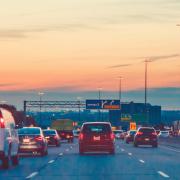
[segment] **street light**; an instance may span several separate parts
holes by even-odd
[[[100,104],[101,98],[101,94],[102,88],[100,87],[99,86],[98,91],[99,102]],[[100,110],[101,108],[99,104],[99,110],[98,108],[99,114],[98,112],[99,116],[99,121],[101,118],[101,111]]]
[[[44,92],[38,92],[38,94],[40,98],[40,121],[39,121],[41,124],[41,109],[42,97],[44,94]]]
[[[78,102],[79,114],[79,123],[81,119],[81,108],[80,110],[81,106],[80,108],[82,97],[77,97]]]
[[[118,91],[119,100],[121,103],[122,91],[122,81],[123,77],[121,76],[118,77],[119,83],[119,93]]]

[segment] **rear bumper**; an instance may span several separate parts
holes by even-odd
[[[111,151],[115,149],[114,147],[114,143],[102,144],[90,144],[86,143],[88,144],[84,143],[79,143],[79,148],[83,150],[84,151],[90,152],[91,151],[106,151],[104,152],[109,151]]]
[[[157,139],[151,139],[147,141],[144,139],[140,139],[142,140],[136,140],[133,142],[139,145],[156,145],[158,143]]]
[[[25,153],[36,152],[40,152],[44,150],[45,148],[45,146],[36,146],[32,145],[34,146],[30,145],[28,146],[20,145],[19,149],[19,153]]]

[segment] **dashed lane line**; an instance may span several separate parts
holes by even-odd
[[[63,156],[63,153],[59,153],[59,156]]]
[[[169,176],[163,172],[162,171],[158,171],[158,174],[165,178],[169,178]]]
[[[162,146],[158,146],[164,149],[170,150],[175,152],[180,153],[180,151],[172,148],[167,147],[160,145]]]
[[[55,162],[55,161],[56,160],[52,160],[47,163],[51,164]]]
[[[128,153],[129,156],[132,156],[132,153]]]
[[[122,149],[120,150],[123,152],[126,150]]]
[[[138,161],[144,164],[145,162],[145,161],[141,159]]]
[[[37,172],[33,172],[33,173],[26,177],[26,179],[30,179],[34,177],[39,173]]]

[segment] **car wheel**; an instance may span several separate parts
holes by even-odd
[[[9,167],[9,157],[4,157],[2,160],[2,165],[3,169],[8,169]]]
[[[126,140],[126,144],[129,144],[128,140],[127,142]]]
[[[134,143],[134,147],[138,147],[138,145],[135,141]]]
[[[17,154],[16,156],[12,156],[11,161],[12,159],[12,164],[15,166],[19,164],[19,155]]]
[[[152,147],[157,148],[158,146],[158,144],[153,144]]]
[[[84,154],[84,150],[81,148],[79,148],[79,154],[82,155]]]
[[[115,154],[115,150],[114,149],[109,152],[109,153],[113,155]]]
[[[60,143],[56,143],[56,147],[60,147]]]

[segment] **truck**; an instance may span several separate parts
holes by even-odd
[[[72,143],[74,138],[73,135],[73,121],[70,119],[56,119],[58,120],[53,121],[51,125],[51,129],[55,129],[59,135],[61,139],[61,140],[65,140],[69,142],[70,143],[71,141]]]

